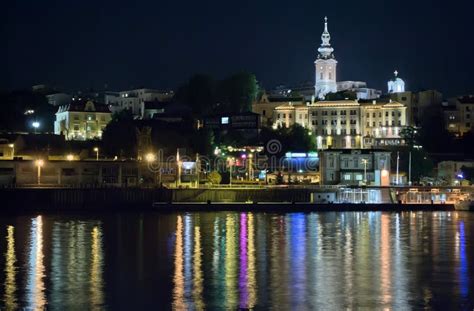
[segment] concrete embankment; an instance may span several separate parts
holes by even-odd
[[[305,189],[169,189],[119,188],[16,188],[14,189],[0,189],[0,212],[47,211],[101,211],[134,210],[172,211],[177,210],[201,211],[234,210],[246,211],[250,210],[261,211],[320,211],[339,210],[343,211],[404,210],[454,210],[453,205],[430,205],[414,204],[410,205],[388,204],[310,204],[311,194],[315,190]],[[245,202],[256,202],[250,204]]]

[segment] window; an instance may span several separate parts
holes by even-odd
[[[316,125],[315,122],[315,120],[312,120],[312,124],[313,126]]]
[[[331,125],[337,125],[337,120],[331,120]]]
[[[471,126],[470,122],[468,122],[467,124],[466,122],[466,127],[470,128]]]
[[[328,115],[328,111],[322,111],[322,114],[323,116],[327,116]]]
[[[389,116],[389,112],[387,111],[386,110],[385,116],[388,117]]]
[[[383,117],[382,116],[382,112],[379,112],[379,118]]]
[[[301,115],[303,114],[299,114],[299,119],[301,120],[303,116]]]
[[[391,122],[392,126],[395,126],[395,121],[393,119]]]
[[[278,112],[277,117],[279,120],[280,118],[280,114]]]
[[[395,112],[393,110],[391,113],[392,117],[396,116],[395,115]]]
[[[359,163],[357,158],[354,158],[354,162],[353,160],[354,164],[354,168],[358,168],[359,167]]]
[[[376,122],[374,120],[373,122],[373,127],[377,126],[376,125]]]
[[[350,115],[356,115],[357,113],[357,111],[355,110],[350,110]]]
[[[370,114],[368,113],[366,113],[366,117],[369,118]]]
[[[346,111],[344,110],[340,112],[340,115],[344,115],[345,116],[346,115]]]
[[[399,119],[401,116],[401,112],[399,110],[398,115]]]
[[[221,124],[229,124],[229,117],[222,117],[221,120]]]
[[[350,129],[350,134],[352,135],[356,135],[356,129]]]
[[[289,118],[291,119],[292,118],[292,114],[289,114]]]
[[[329,72],[329,77],[330,81],[332,78],[332,74],[333,73]]]
[[[362,174],[356,174],[356,180],[358,181],[362,181]]]
[[[407,99],[407,97],[403,96],[401,99],[402,101],[406,101]]]
[[[401,122],[402,121],[398,120],[398,126],[401,126]]]
[[[341,135],[346,135],[347,133],[346,129],[341,129]]]
[[[264,110],[263,109],[262,113],[265,117],[266,114],[266,111]]]
[[[375,112],[374,111],[372,115],[374,119],[376,116]]]
[[[466,114],[466,118],[469,119],[470,119],[470,114]]]
[[[75,131],[79,131],[79,125],[74,125],[74,129]]]
[[[386,126],[390,125],[388,124],[388,120],[386,120],[385,123]]]
[[[321,71],[320,76],[321,81],[323,78],[323,73]]]
[[[351,180],[351,174],[344,174],[344,180],[349,181]]]
[[[337,111],[331,111],[331,115],[333,116],[337,116]]]
[[[348,159],[344,159],[344,167],[347,168],[349,167],[349,160]]]
[[[286,118],[286,114],[284,112],[283,114],[283,118]]]
[[[368,127],[370,127],[370,122],[367,122],[366,125]]]
[[[340,123],[342,125],[346,125],[347,123],[347,121],[345,120],[341,120]]]

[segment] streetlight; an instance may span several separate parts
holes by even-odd
[[[96,161],[100,160],[99,159],[99,148],[98,147],[94,147],[93,151],[96,152]]]
[[[8,145],[11,149],[12,147],[12,159],[14,159],[15,150],[14,147],[15,147],[14,144],[10,144]]]
[[[155,161],[156,159],[156,155],[153,154],[153,153],[149,153],[145,155],[145,160],[149,163],[151,163]]]
[[[367,166],[368,160],[366,159],[362,159],[362,161],[364,165],[364,184],[367,184]]]
[[[44,164],[44,161],[41,159],[37,159],[35,163],[37,167],[37,184],[40,185],[41,181],[41,168]]]
[[[69,161],[73,161],[74,159],[74,155],[70,154],[69,153],[66,157],[67,160]]]
[[[34,129],[36,135],[37,132],[37,130],[40,126],[40,123],[38,121],[34,121],[33,123],[32,121],[32,125],[35,130]]]

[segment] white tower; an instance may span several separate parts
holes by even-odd
[[[402,79],[398,77],[398,72],[396,69],[394,73],[394,78],[393,78],[389,81],[388,82],[388,93],[396,93],[405,92],[405,83]]]
[[[333,53],[334,49],[330,46],[330,35],[328,29],[327,16],[324,19],[324,30],[321,37],[322,43],[318,50],[318,54],[317,58],[315,62],[315,96],[320,99],[324,99],[327,93],[333,93],[337,92],[336,73],[337,62],[335,58]]]

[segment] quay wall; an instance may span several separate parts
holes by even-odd
[[[47,211],[105,211],[128,210],[143,210],[147,209],[159,211],[182,210],[268,210],[343,210],[344,205],[350,210],[382,210],[390,208],[409,210],[418,209],[434,209],[441,210],[452,209],[453,205],[436,205],[426,206],[420,205],[376,204],[310,204],[311,193],[316,191],[308,189],[174,189],[144,188],[5,188],[0,190],[0,212]],[[229,204],[235,202],[245,202],[251,200],[254,204]],[[152,204],[160,201],[165,204]],[[207,204],[208,200],[213,204]],[[285,205],[280,202],[287,202]]]

